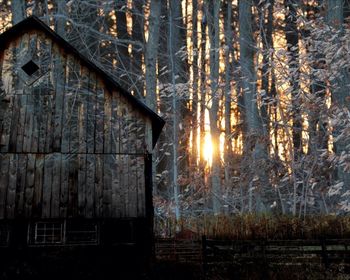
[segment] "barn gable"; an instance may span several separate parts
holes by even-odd
[[[18,24],[0,36],[0,137],[0,218],[12,219],[17,217],[32,218],[68,218],[84,217],[88,218],[145,217],[147,211],[146,206],[147,186],[145,152],[151,151],[164,124],[163,120],[122,88],[111,78],[35,17],[31,17]]]

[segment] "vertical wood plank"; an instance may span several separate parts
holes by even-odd
[[[62,138],[61,149],[62,153],[68,153],[70,150],[70,134],[72,118],[72,113],[75,95],[74,94],[74,88],[72,87],[72,83],[73,75],[72,71],[74,71],[74,60],[70,55],[65,59],[66,63],[65,67],[64,88],[62,93],[64,96],[63,100],[62,131]]]
[[[119,172],[120,164],[120,156],[118,155],[113,155],[113,162],[111,167],[112,179],[112,216],[115,217],[121,217],[122,213],[121,203],[122,199],[120,195],[120,178],[121,172]]]
[[[69,155],[63,154],[62,153],[62,157],[61,176],[61,180],[60,189],[61,187],[60,194],[60,218],[66,218],[68,213],[67,211],[68,201],[68,192],[69,188],[68,184],[69,172]]]
[[[9,148],[9,152],[16,152],[17,144],[17,136],[18,126],[20,114],[21,100],[21,96],[19,95],[15,95],[14,97],[13,95],[14,102],[13,106],[13,110],[11,126],[10,131]]]
[[[43,179],[44,174],[44,170],[45,156],[42,154],[36,154],[35,169],[35,176],[33,200],[32,212],[32,216],[36,218],[41,218],[42,216],[42,205],[43,185],[44,177]]]
[[[104,108],[104,92],[101,81],[97,79],[96,84],[96,94],[97,100],[96,100],[95,121],[95,153],[103,153],[104,149],[104,121],[105,117]]]
[[[79,91],[81,87],[79,75],[80,75],[79,66],[78,62],[74,59],[71,63],[70,67],[68,83],[68,88],[72,97],[72,103],[70,109],[70,137],[69,135],[70,141],[70,150],[69,148],[70,153],[78,153],[79,149],[79,109],[81,105],[80,95]]]
[[[13,114],[14,104],[15,101],[13,96],[5,96],[2,101],[0,105],[1,106],[1,110],[3,113],[3,119],[0,125],[1,125],[1,132],[0,147],[0,151],[3,152],[8,152],[9,150],[9,146],[10,136],[12,124],[12,118]]]
[[[153,150],[152,141],[152,124],[150,119],[146,119],[145,122],[145,147],[146,151],[151,152]]]
[[[131,110],[130,108],[130,118],[128,122],[128,133],[129,131],[128,149],[130,154],[135,154],[137,151],[137,133],[136,135],[137,127],[137,121],[136,116],[137,118],[137,113],[135,109]]]
[[[8,154],[0,154],[1,161],[0,166],[0,217],[1,219],[5,218],[6,206],[6,199],[8,186],[9,180],[9,165],[10,155]]]
[[[120,151],[120,118],[118,114],[119,109],[120,111],[119,104],[119,94],[116,92],[114,92],[111,100],[112,102],[111,104],[112,108],[111,125],[112,123],[111,132],[111,137],[112,135],[111,142],[111,152],[114,153],[119,153]]]
[[[129,183],[128,181],[129,177],[128,160],[128,156],[126,155],[121,155],[122,172],[121,181],[122,190],[124,198],[123,202],[123,216],[125,217],[129,217],[129,206],[128,208],[129,202]]]
[[[136,152],[140,154],[144,153],[145,151],[146,144],[145,143],[145,116],[139,112],[137,114],[136,134]]]
[[[59,153],[54,153],[53,156],[53,164],[52,185],[51,206],[51,212],[50,217],[53,218],[58,218],[60,215],[60,199],[61,179],[61,173],[62,159],[62,155]]]
[[[138,156],[137,159],[137,192],[138,216],[141,217],[145,217],[145,177],[144,179],[145,174],[144,157],[142,156]]]
[[[87,107],[87,124],[86,128],[87,148],[87,153],[91,153],[90,154],[94,153],[95,147],[95,139],[96,135],[95,134],[96,112],[96,102],[97,98],[96,94],[96,75],[92,72],[90,72],[89,75],[88,86]]]
[[[103,198],[103,216],[106,217],[110,217],[111,215],[111,196],[112,198],[111,187],[112,178],[111,167],[111,162],[113,162],[113,160],[112,155],[107,154],[109,155],[103,155],[104,161],[104,178]]]
[[[15,210],[16,190],[17,174],[18,154],[12,154],[10,155],[9,176],[9,180],[7,196],[7,201],[6,216],[9,220],[10,219],[14,218],[15,214]]]
[[[129,216],[134,218],[137,217],[138,204],[137,203],[137,170],[136,172],[137,164],[137,159],[135,155],[129,155],[128,158],[128,164],[129,168],[128,172],[129,182],[128,181],[129,190],[128,197],[129,197],[128,201],[130,202],[128,204],[129,208]]]
[[[86,154],[78,154],[78,162],[79,166],[78,179],[78,216],[83,217],[85,216],[86,212]]]
[[[80,84],[80,88],[78,96],[79,103],[78,112],[78,124],[79,140],[78,149],[79,153],[86,153],[87,151],[87,137],[86,133],[87,129],[87,114],[88,116],[87,108],[87,101],[89,94],[89,74],[88,70],[84,67],[81,67]]]
[[[104,167],[103,165],[104,161],[103,159],[104,155],[98,154],[95,155],[96,160],[95,167],[96,168],[95,173],[95,210],[96,216],[101,217],[103,213],[103,208],[102,210],[103,202],[103,194],[104,172],[103,174]]]
[[[1,124],[1,138],[0,142],[1,148],[1,152],[7,152],[9,149],[9,144],[11,132],[12,123],[13,115],[13,111],[15,103],[14,97],[9,95],[14,93],[13,82],[13,54],[12,50],[14,46],[13,42],[4,52],[2,71],[2,80],[4,97],[0,105],[4,113],[3,120]]]
[[[31,150],[33,153],[37,153],[39,149],[40,128],[42,120],[44,117],[42,114],[42,107],[43,109],[42,100],[43,100],[41,95],[40,94],[40,90],[34,90],[32,91],[33,107],[33,125],[31,141]]]
[[[69,172],[68,185],[69,189],[68,196],[68,217],[72,218],[77,217],[78,217],[78,175],[79,167],[78,156],[73,154],[74,155],[70,155],[69,168]]]
[[[129,142],[128,135],[128,117],[129,119],[128,111],[128,107],[126,102],[124,98],[121,98],[120,101],[120,149],[121,153],[128,153],[128,140]]]
[[[24,213],[24,196],[26,184],[26,179],[27,159],[27,155],[25,154],[19,154],[18,157],[17,170],[16,191],[15,212],[15,216],[19,217],[23,217]]]
[[[28,94],[27,97],[27,106],[26,111],[25,122],[24,127],[25,127],[24,131],[23,146],[23,152],[27,153],[32,152],[32,137],[33,133],[34,115],[34,102],[32,94]]]
[[[25,217],[30,218],[32,214],[33,196],[34,192],[35,174],[35,166],[36,158],[35,154],[28,154],[27,167],[26,178],[25,199],[24,213]]]
[[[111,106],[112,100],[110,92],[106,92],[104,98],[105,98],[104,103],[104,111],[105,115],[104,116],[104,153],[108,154],[111,153],[111,115],[112,117]]]
[[[27,102],[27,95],[25,94],[18,96],[19,102],[19,115],[17,124],[17,128],[16,145],[16,152],[21,153],[23,150],[23,148],[25,125]]]
[[[52,154],[46,154],[44,160],[44,169],[42,197],[42,218],[50,218],[51,216],[51,202],[52,188],[53,168],[54,163]]]
[[[94,212],[95,206],[94,204],[95,200],[95,190],[94,192],[95,186],[95,164],[96,158],[95,160],[95,155],[91,154],[87,154],[86,165],[86,218],[90,218],[94,217],[95,211]]]
[[[46,104],[45,117],[47,118],[46,123],[45,142],[45,152],[48,153],[52,153],[53,151],[53,129],[54,121],[55,109],[55,105],[54,103],[55,101],[53,93],[48,95],[47,94],[45,99],[46,103],[45,106]]]
[[[46,136],[48,119],[47,116],[48,114],[49,96],[45,94],[44,93],[41,87],[40,88],[39,86],[38,91],[39,96],[38,97],[40,111],[38,111],[38,116],[37,114],[39,128],[38,135],[38,152],[41,153],[45,153],[45,148]]]
[[[57,152],[61,151],[62,137],[62,126],[64,126],[63,119],[63,113],[65,90],[65,78],[66,72],[65,74],[66,64],[66,57],[62,55],[57,45],[54,45],[53,47],[54,63],[53,61],[54,67],[53,71],[54,77],[55,107],[55,111],[53,129],[53,152]]]

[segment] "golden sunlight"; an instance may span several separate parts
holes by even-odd
[[[211,138],[210,132],[207,131],[205,134],[203,146],[203,156],[207,163],[210,168],[212,166],[212,164],[213,146]]]

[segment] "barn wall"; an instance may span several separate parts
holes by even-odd
[[[150,120],[117,91],[111,92],[97,75],[80,64],[76,57],[67,54],[43,34],[36,32],[22,36],[10,44],[0,56],[0,162],[1,166],[0,191],[0,218],[11,218],[16,216],[67,217],[85,216],[90,217],[139,217],[145,215],[145,207],[144,150],[151,150],[151,139]],[[21,68],[30,58],[39,66],[39,70],[30,77]]]

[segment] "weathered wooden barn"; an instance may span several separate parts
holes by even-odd
[[[0,245],[6,250],[17,248],[32,250],[36,248],[71,247],[108,248],[122,244],[141,248],[143,253],[149,250],[152,233],[153,208],[152,204],[151,153],[164,124],[162,119],[128,92],[123,89],[108,75],[85,57],[36,17],[30,17],[0,35]]]

